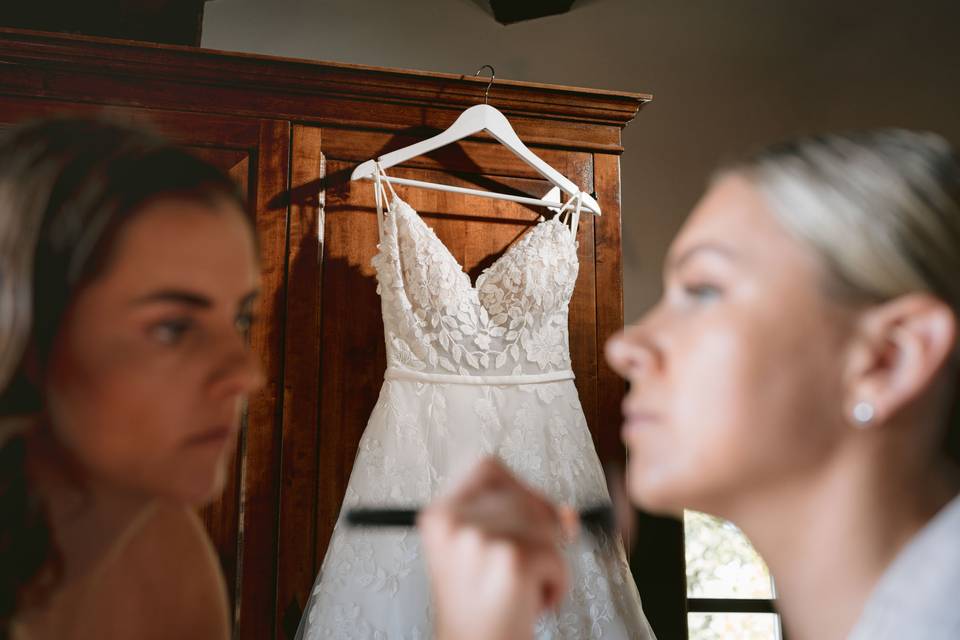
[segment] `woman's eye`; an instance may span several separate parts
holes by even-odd
[[[247,335],[251,327],[255,320],[254,314],[250,313],[245,313],[238,316],[235,321],[235,325],[238,331],[243,335]]]
[[[177,319],[160,322],[152,326],[150,330],[151,336],[160,343],[167,345],[175,345],[179,343],[183,337],[191,328],[193,324],[189,319]]]
[[[683,290],[686,296],[697,300],[704,301],[712,300],[720,296],[722,291],[718,286],[707,283],[691,283],[693,284],[684,285]]]

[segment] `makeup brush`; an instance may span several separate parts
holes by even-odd
[[[415,508],[355,508],[346,510],[345,521],[349,526],[358,527],[415,527],[417,515],[419,510]],[[611,534],[614,530],[614,513],[610,504],[599,504],[582,509],[578,513],[581,525],[587,530],[593,532],[600,531]]]
[[[608,462],[603,464],[603,471],[610,499],[610,503],[601,503],[583,508],[578,513],[581,526],[591,533],[617,534],[628,549],[632,547],[636,533],[635,512],[626,494],[624,469],[619,462]],[[348,526],[355,527],[388,528],[393,527],[406,528],[415,527],[419,508],[392,508],[358,507],[345,510],[344,519]]]

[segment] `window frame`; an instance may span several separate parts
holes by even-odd
[[[659,640],[689,640],[688,613],[758,613],[778,615],[775,598],[687,598],[684,524],[682,519],[656,516],[637,510],[634,528],[629,538],[633,541],[629,555],[631,570],[639,590],[645,614]],[[787,640],[787,634],[780,623],[780,639]]]

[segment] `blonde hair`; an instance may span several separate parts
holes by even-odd
[[[876,301],[890,299],[909,292],[927,291],[946,302],[960,318],[960,161],[948,142],[937,134],[897,129],[876,130],[805,137],[771,146],[750,157],[721,169],[720,175],[732,172],[747,178],[763,195],[780,223],[791,233],[811,245],[828,267],[830,288],[848,298]]]
[[[733,173],[747,179],[764,197],[777,220],[790,233],[813,248],[825,266],[827,291],[843,300],[859,303],[876,303],[913,292],[928,292],[947,303],[960,323],[960,160],[951,145],[938,134],[900,129],[883,129],[804,137],[770,146],[750,157],[719,169],[714,179]],[[947,456],[960,463],[960,393],[954,390],[942,448]],[[945,375],[957,378],[960,340]]]

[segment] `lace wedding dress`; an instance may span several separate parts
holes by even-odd
[[[408,506],[427,503],[482,454],[496,454],[520,476],[556,501],[578,507],[608,501],[605,483],[574,384],[568,345],[568,308],[578,271],[575,217],[543,219],[479,276],[474,287],[458,262],[419,215],[394,193],[385,213],[382,204],[388,197],[377,179],[377,199],[381,242],[374,260],[381,299],[388,365],[380,395],[364,432],[343,503],[345,508],[360,504]],[[431,637],[430,592],[416,530],[352,529],[338,523],[296,636],[303,640],[325,638],[410,639]],[[538,621],[537,639],[652,638],[619,539],[585,534],[567,549],[573,586],[561,608]]]

